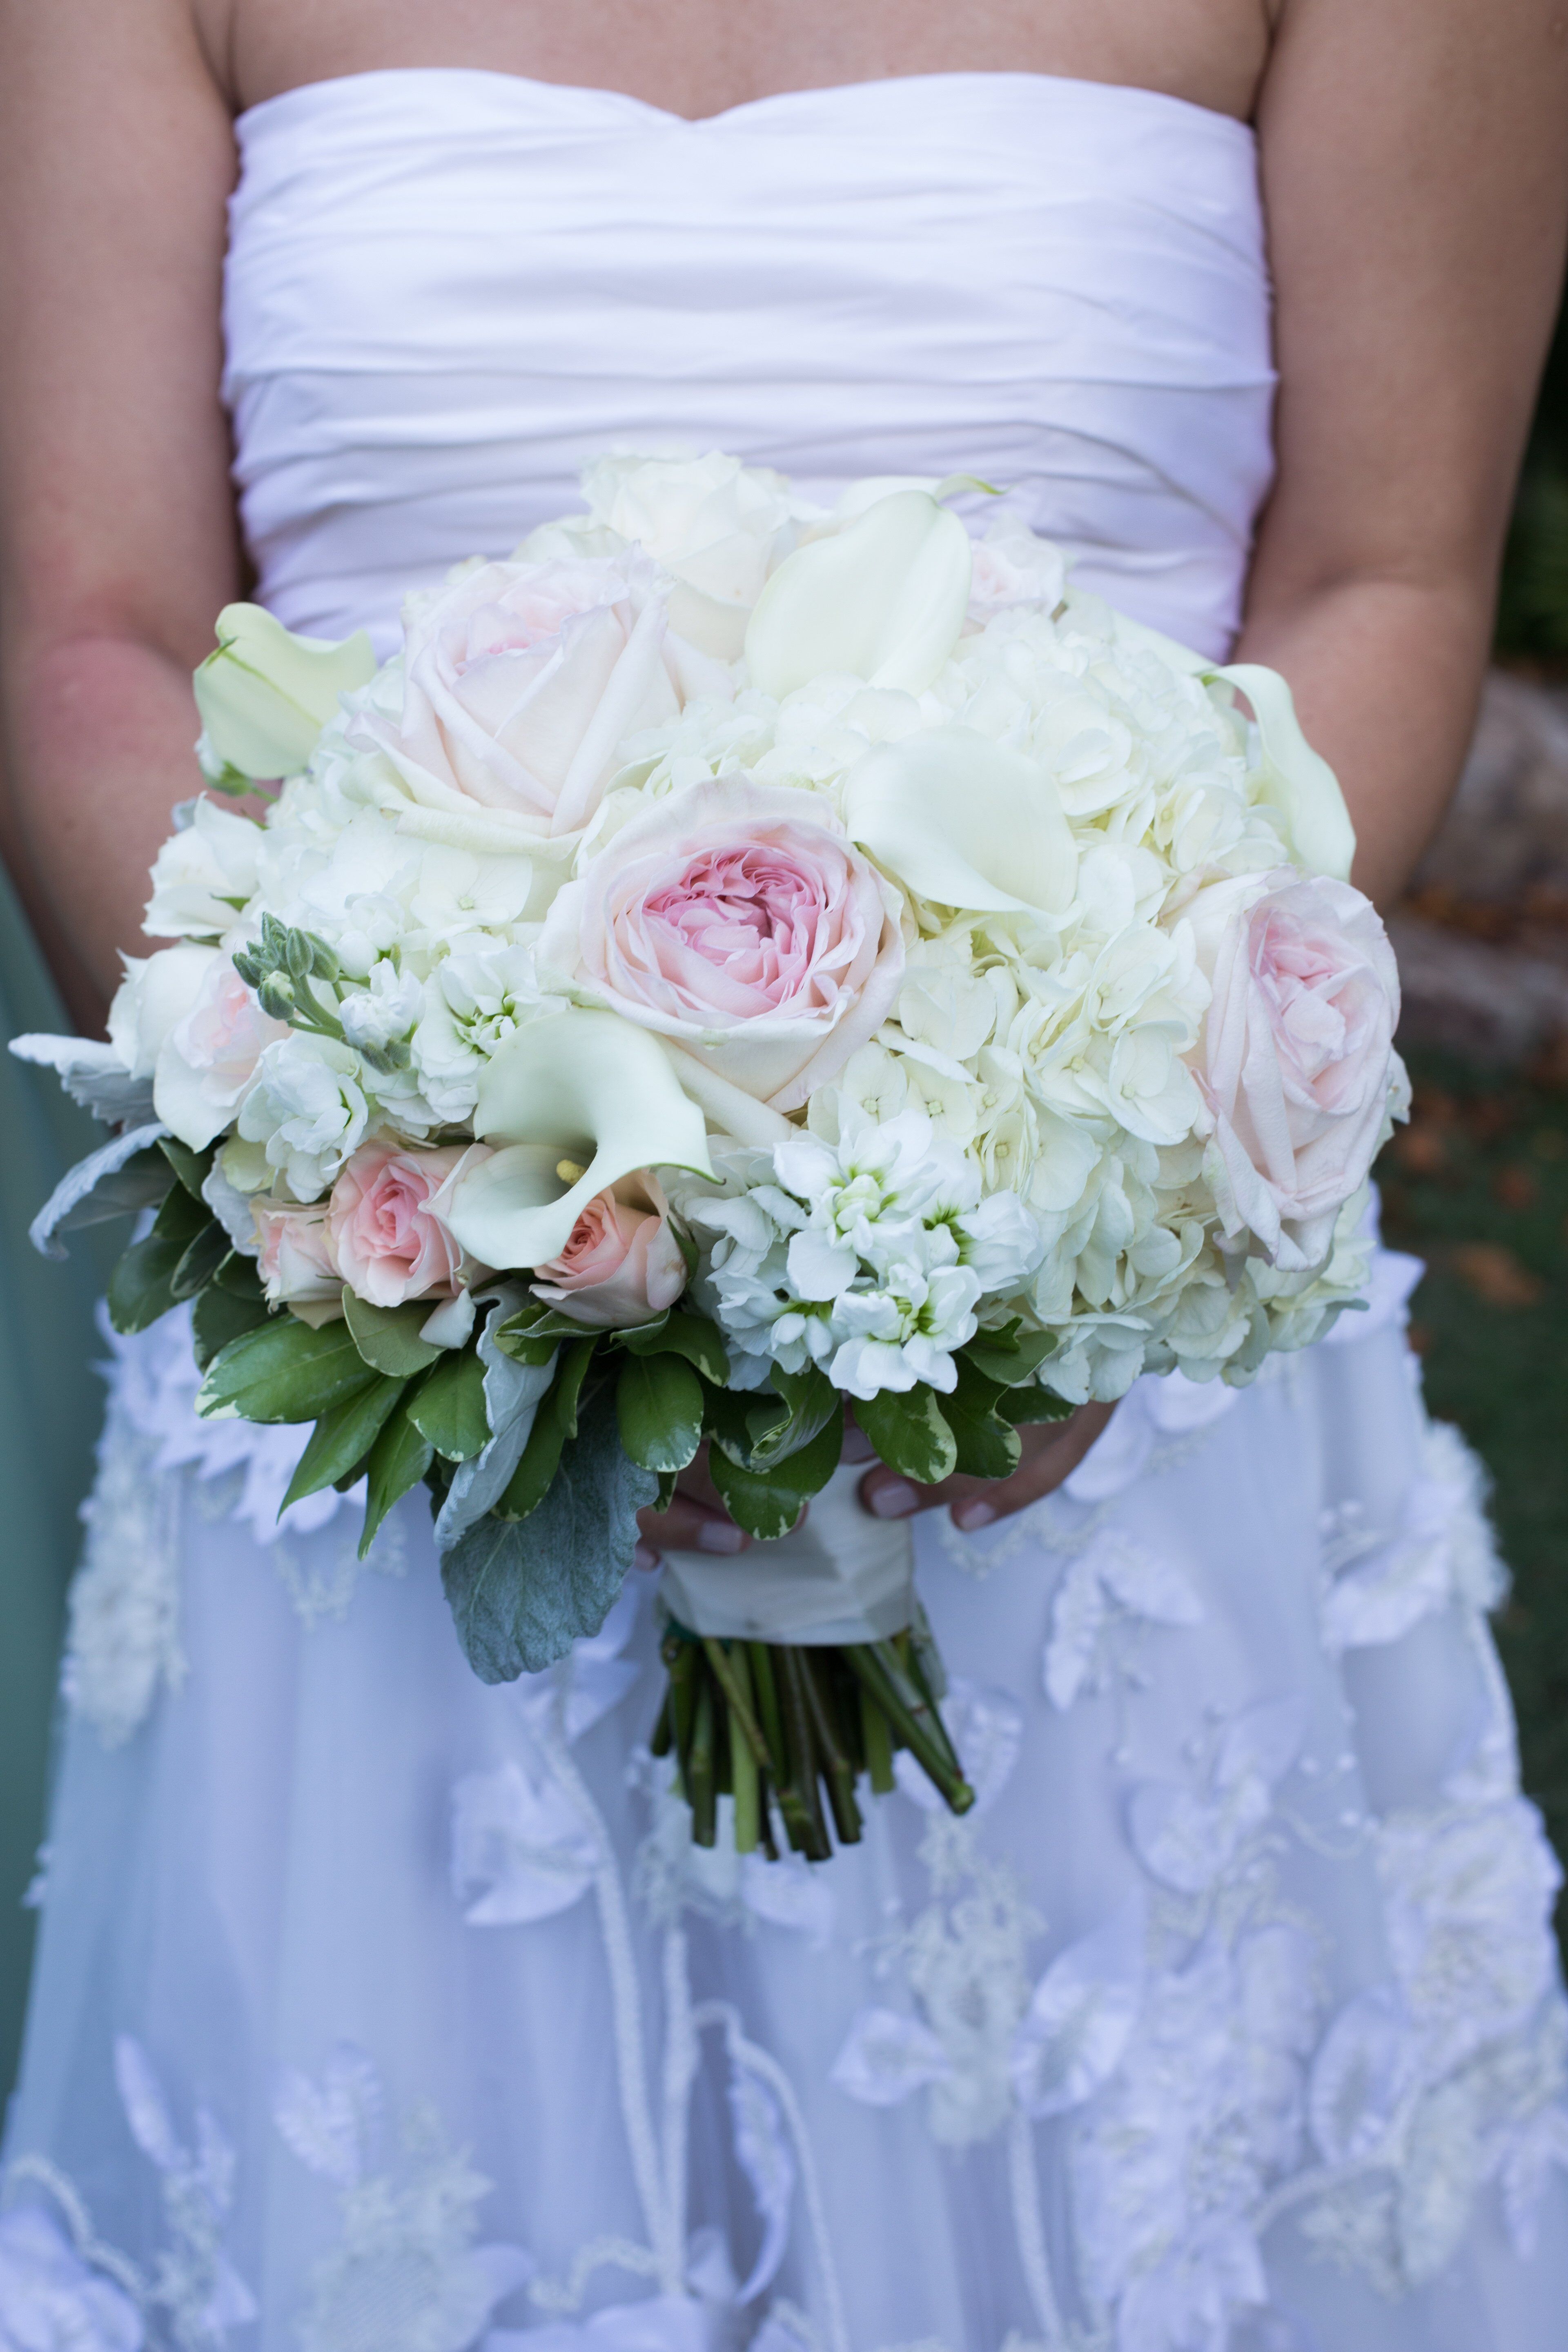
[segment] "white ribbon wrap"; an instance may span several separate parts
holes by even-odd
[[[910,1625],[915,1616],[913,1538],[908,1521],[875,1519],[858,1502],[857,1489],[868,1464],[845,1462],[812,1502],[803,1524],[784,1538],[754,1544],[738,1556],[723,1557],[692,1551],[666,1552],[662,1597],[676,1618],[693,1632],[724,1639],[742,1638],[814,1646],[865,1643],[885,1639]]]

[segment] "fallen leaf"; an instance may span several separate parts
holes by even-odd
[[[1494,1176],[1492,1188],[1495,1198],[1505,1208],[1517,1212],[1526,1211],[1535,1204],[1539,1192],[1538,1181],[1527,1168],[1515,1164],[1503,1167]]]
[[[1470,1289],[1489,1306],[1507,1310],[1529,1307],[1539,1302],[1545,1286],[1542,1279],[1528,1269],[1511,1249],[1496,1243],[1478,1242],[1457,1246],[1450,1254],[1449,1263]]]
[[[1394,1155],[1402,1169],[1413,1176],[1431,1176],[1438,1173],[1447,1165],[1448,1152],[1445,1138],[1434,1126],[1425,1123],[1412,1126],[1396,1136],[1393,1148]]]

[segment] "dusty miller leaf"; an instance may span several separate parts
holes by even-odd
[[[613,1392],[606,1388],[581,1411],[577,1438],[564,1449],[559,1471],[540,1505],[521,1522],[486,1517],[466,1531],[441,1560],[443,1582],[465,1654],[480,1680],[493,1685],[542,1670],[567,1653],[575,1639],[597,1633],[625,1580],[637,1537],[636,1513],[657,1498],[658,1477],[629,1461],[619,1441]]]

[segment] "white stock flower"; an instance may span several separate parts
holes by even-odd
[[[379,1049],[406,1038],[420,1016],[426,997],[423,984],[412,971],[399,969],[391,960],[382,960],[372,968],[366,985],[345,992],[340,1000],[339,1015],[347,1044],[357,1048]]]
[[[960,1184],[961,1156],[936,1138],[925,1114],[912,1110],[878,1127],[863,1117],[853,1118],[834,1146],[814,1137],[774,1147],[773,1158],[779,1184],[807,1206],[808,1224],[791,1250],[791,1273],[803,1297],[833,1297],[854,1278],[861,1260],[880,1268],[907,1250],[943,1184]]]
[[[247,1140],[264,1145],[268,1165],[281,1171],[292,1197],[303,1202],[316,1199],[364,1137],[370,1118],[357,1055],[334,1040],[295,1033],[266,1048],[257,1066],[255,1079],[238,1114],[238,1133]]]
[[[952,1236],[940,1227],[936,1234],[920,1234],[911,1253],[885,1268],[880,1287],[849,1292],[835,1303],[832,1327],[841,1341],[827,1369],[837,1387],[865,1400],[885,1391],[906,1392],[922,1381],[939,1391],[950,1392],[957,1383],[952,1352],[973,1336],[977,1327],[973,1309],[981,1294],[981,1280],[972,1266],[938,1263],[942,1240],[952,1249]]]
[[[489,1057],[526,1022],[562,1009],[565,1001],[540,990],[532,949],[521,945],[487,947],[448,956],[425,986],[424,1012],[412,1038],[413,1065],[426,1097],[447,1122],[469,1119],[476,1103],[479,1076]]]

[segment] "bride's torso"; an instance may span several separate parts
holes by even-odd
[[[245,521],[265,597],[291,625],[329,634],[367,621],[386,646],[402,590],[473,552],[503,552],[542,517],[573,507],[580,463],[608,446],[721,447],[785,469],[822,498],[865,472],[973,473],[1006,488],[1031,526],[1065,542],[1084,581],[1136,614],[1215,652],[1235,627],[1253,519],[1271,473],[1268,290],[1252,133],[1234,117],[1161,91],[1029,72],[940,72],[772,94],[694,121],[638,98],[497,71],[423,67],[353,73],[289,89],[243,113],[226,286],[227,377]]]

